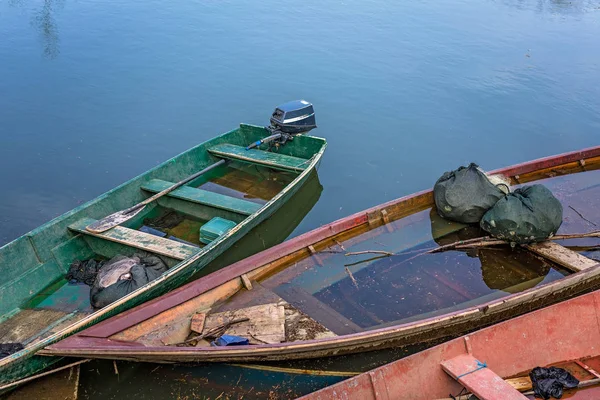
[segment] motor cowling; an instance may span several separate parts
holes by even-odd
[[[270,119],[271,126],[268,128],[272,131],[277,131],[291,135],[304,134],[317,127],[316,124],[314,109],[312,104],[304,100],[295,100],[277,106]]]

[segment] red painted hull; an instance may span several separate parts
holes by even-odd
[[[463,387],[443,371],[440,363],[466,353],[487,364],[488,368],[503,378],[515,376],[538,366],[544,366],[600,356],[600,290],[533,312],[450,341],[323,389],[303,397],[304,400],[339,399],[430,399],[449,398],[449,394],[457,395]],[[593,363],[598,364],[597,358]]]

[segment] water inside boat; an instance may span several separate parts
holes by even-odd
[[[254,202],[258,204],[264,204],[270,200],[286,186],[291,183],[297,175],[290,172],[276,170],[256,165],[237,162],[232,162],[222,167],[211,174],[201,177],[196,181],[191,183],[191,186],[217,193]]]
[[[308,335],[308,339],[327,333],[339,335],[384,327],[435,316],[473,306],[557,280],[571,272],[523,248],[504,246],[427,254],[426,251],[445,244],[486,235],[478,226],[468,226],[443,220],[433,208],[427,208],[405,217],[367,231],[345,233],[327,247],[316,251],[307,257],[295,258],[252,285],[259,289],[252,295],[245,291],[239,292],[210,312],[220,312],[254,306],[258,304],[283,302],[314,320],[316,335]],[[600,171],[595,170],[583,173],[551,177],[535,182],[545,184],[562,203],[564,210],[564,221],[558,233],[583,233],[598,229],[596,224],[600,225],[600,209],[593,204],[600,195]],[[597,237],[560,242],[565,246],[592,258],[597,257],[600,241]],[[368,251],[383,251],[394,254],[389,256]],[[353,256],[347,256],[351,252],[366,252]]]
[[[252,211],[265,204],[290,184],[297,175],[290,172],[280,171],[256,165],[238,162],[231,162],[192,182],[188,186],[242,201],[247,201],[257,205],[248,209]],[[145,214],[143,218],[137,218],[127,224],[128,228],[154,233],[173,240],[181,240],[186,243],[201,247],[205,245],[200,239],[200,228],[207,223],[213,214],[207,215],[199,210],[184,208],[184,212],[162,206],[157,206]],[[235,223],[239,217],[234,216]]]

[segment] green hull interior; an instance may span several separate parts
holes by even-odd
[[[265,146],[245,153],[243,147],[268,135],[266,128],[242,124],[240,127],[195,147],[175,157],[87,203],[66,213],[0,248],[0,270],[5,282],[0,288],[0,343],[19,342],[25,345],[25,349],[0,360],[0,384],[4,385],[26,377],[57,361],[53,358],[33,356],[36,351],[73,333],[180,286],[277,210],[307,181],[318,164],[326,146],[325,139],[301,135],[274,152],[267,152]],[[89,288],[84,285],[71,285],[66,282],[65,276],[72,262],[91,258],[109,259],[118,254],[131,255],[141,249],[159,254],[170,268],[164,275],[117,302],[97,311],[92,309],[89,302]],[[221,159],[230,160],[226,165],[215,169],[146,207],[142,213],[118,227],[99,235],[93,235],[85,231],[86,224],[131,206]],[[160,238],[138,231],[145,221],[161,215],[172,210],[184,217],[183,223],[167,232],[179,241]],[[198,228],[214,217],[227,219],[237,224],[232,230],[206,245],[198,241]]]

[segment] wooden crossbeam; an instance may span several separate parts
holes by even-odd
[[[523,400],[527,398],[512,386],[495,373],[484,364],[468,354],[463,354],[441,363],[442,369],[451,376],[481,400]]]
[[[523,246],[527,249],[574,272],[578,272],[588,268],[590,268],[598,264],[598,262],[582,255],[556,243],[551,241],[544,241],[546,242],[537,243]]]
[[[250,215],[260,209],[261,205],[253,202],[213,192],[187,186],[183,186],[171,192],[167,196],[199,204],[206,205],[217,208],[234,212],[243,215]],[[154,179],[142,185],[142,189],[153,193],[157,193],[173,185],[174,183],[158,179]]]
[[[177,260],[183,260],[189,258],[200,250],[200,248],[138,231],[119,226],[113,228],[105,232],[96,234],[86,230],[86,227],[97,220],[89,218],[84,218],[69,226],[70,230],[103,239],[115,242],[157,254],[167,256]]]
[[[254,149],[246,150],[245,147],[228,144],[220,144],[207,149],[210,153],[224,158],[237,160],[245,162],[267,166],[272,168],[299,172],[307,168],[310,160],[278,153]]]

